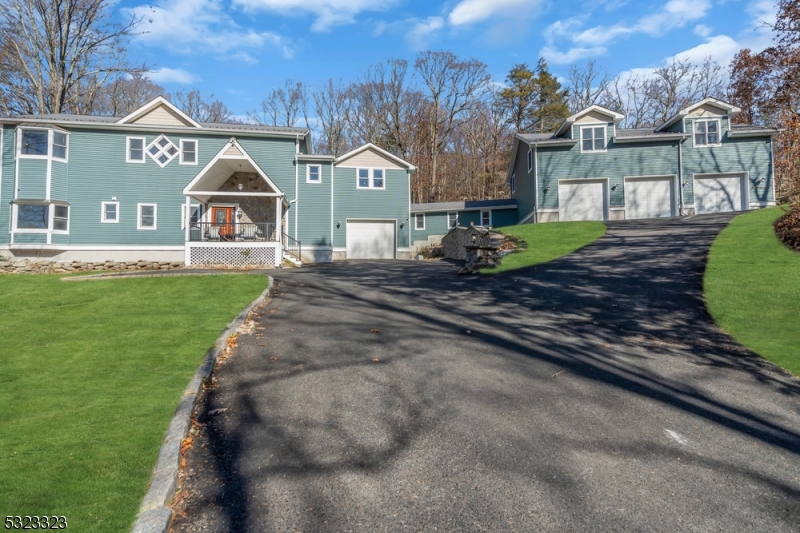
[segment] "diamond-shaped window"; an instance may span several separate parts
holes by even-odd
[[[148,155],[158,164],[163,168],[179,154],[179,150],[166,136],[161,135],[148,146],[147,151]]]

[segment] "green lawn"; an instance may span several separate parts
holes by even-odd
[[[507,235],[516,237],[525,243],[527,249],[506,255],[499,266],[493,269],[482,269],[481,273],[491,274],[509,271],[549,261],[570,253],[596,240],[605,233],[606,227],[602,222],[590,221],[581,221],[577,222],[568,222],[533,224],[528,224],[498,228],[497,230]]]
[[[7,515],[64,515],[72,531],[129,531],[156,460],[158,449],[182,393],[207,351],[231,319],[266,288],[265,276],[245,275],[202,277],[172,277],[63,282],[56,276],[1,275],[0,284],[0,519]]]
[[[739,342],[765,358],[800,376],[800,277],[800,255],[786,247],[775,236],[772,223],[783,214],[780,208],[771,208],[740,215],[721,233],[712,246],[704,279],[704,292],[709,311],[718,324]]]

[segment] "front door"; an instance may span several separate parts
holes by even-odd
[[[212,206],[212,225],[218,229],[220,238],[227,240],[231,240],[235,234],[234,219],[234,207],[222,207]]]

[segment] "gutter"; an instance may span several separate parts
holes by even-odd
[[[678,143],[678,182],[679,204],[679,216],[684,216],[684,208],[683,185],[683,179],[682,156],[682,145],[688,137],[683,137]]]
[[[294,160],[295,170],[295,193],[293,203],[295,204],[294,219],[294,239],[297,240],[298,234],[298,213],[299,205],[297,204],[299,195],[299,145],[300,139],[299,135],[295,137],[295,156]]]

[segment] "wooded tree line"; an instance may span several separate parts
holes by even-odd
[[[743,49],[728,68],[709,58],[697,65],[687,59],[675,59],[661,68],[611,77],[597,62],[572,66],[563,85],[542,58],[533,67],[522,63],[511,68],[502,85],[491,81],[486,63],[444,51],[424,51],[412,63],[394,58],[368,67],[356,81],[329,80],[319,88],[292,79],[265,95],[258,109],[248,112],[247,121],[266,125],[311,127],[316,133],[316,152],[338,155],[369,141],[414,164],[418,169],[412,180],[412,202],[502,198],[508,196],[505,178],[514,133],[550,133],[569,115],[594,103],[621,113],[626,117],[620,128],[654,127],[687,105],[709,96],[729,101],[745,110],[735,120],[757,124],[778,124],[787,129],[775,143],[780,195],[790,197],[800,191],[798,92],[800,80],[800,0],[779,0],[775,46],[757,54]],[[191,89],[167,95],[164,89],[147,78],[148,67],[129,64],[124,47],[127,40],[140,30],[142,21],[133,18],[124,25],[110,22],[109,0],[0,0],[0,110],[1,114],[72,113],[124,116],[161,93],[198,121],[227,122],[236,121],[225,103]]]

